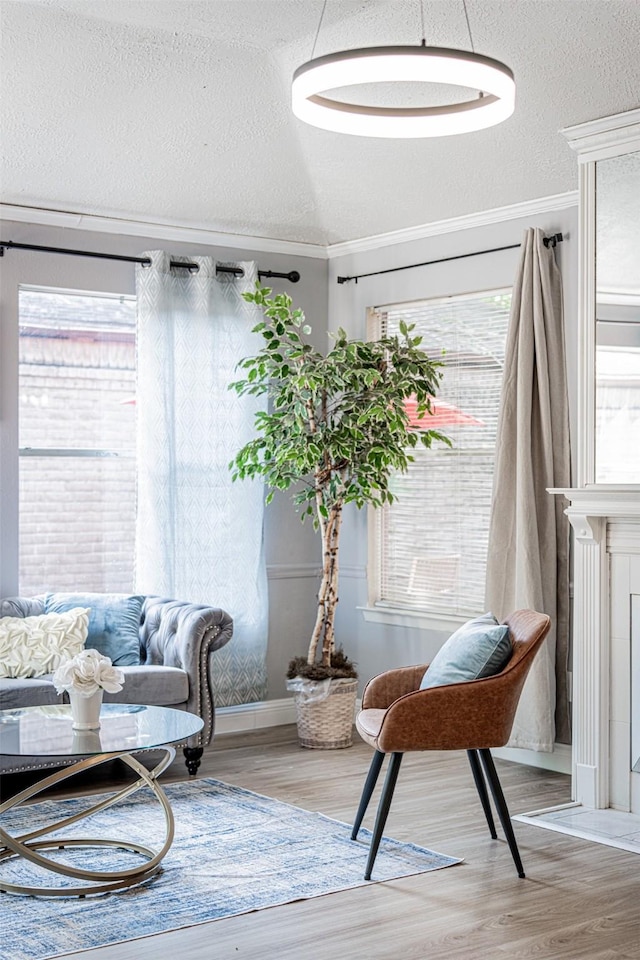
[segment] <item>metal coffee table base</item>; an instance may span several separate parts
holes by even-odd
[[[115,759],[121,759],[138,775],[138,779],[118,792],[108,796],[79,813],[13,838],[0,825],[0,867],[4,861],[19,857],[26,859],[44,870],[69,877],[79,881],[94,881],[89,884],[62,887],[26,886],[5,882],[0,875],[0,890],[9,893],[54,897],[59,896],[79,896],[116,891],[146,881],[159,871],[161,862],[172,844],[174,833],[174,817],[167,797],[156,779],[175,758],[174,747],[163,746],[154,749],[162,750],[165,755],[157,765],[150,771],[128,753],[99,755],[84,759],[40,781],[0,805],[0,816],[12,808],[36,796],[46,789],[91,768]],[[163,808],[165,819],[165,839],[161,849],[157,851],[125,839],[75,837],[41,839],[107,808],[132,795],[145,786],[149,787]],[[66,849],[72,847],[96,848],[109,847],[140,854],[144,861],[133,867],[116,871],[87,870],[59,863],[44,855],[41,851]]]

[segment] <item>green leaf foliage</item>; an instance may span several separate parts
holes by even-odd
[[[390,485],[396,472],[406,472],[418,443],[428,448],[435,441],[450,445],[449,439],[437,430],[412,429],[404,401],[414,397],[421,422],[431,411],[431,403],[440,382],[442,362],[431,360],[420,348],[421,338],[412,336],[414,325],[401,322],[399,335],[372,341],[350,340],[342,327],[332,337],[333,347],[324,355],[305,339],[312,332],[301,310],[292,308],[292,299],[284,293],[272,297],[270,289],[257,284],[255,291],[242,296],[262,309],[264,319],[253,328],[263,339],[261,351],[237,364],[243,376],[229,386],[240,395],[267,395],[269,409],[255,414],[256,436],[239,451],[229,465],[233,479],[261,478],[268,488],[266,500],[269,504],[277,490],[289,490],[302,520],[309,517],[322,536],[323,577],[318,593],[317,617],[306,660],[295,657],[288,674],[311,678],[355,676],[354,666],[335,649],[334,611],[338,601],[337,562],[342,510],[346,504],[377,507],[395,501]],[[321,645],[320,663],[316,657]]]
[[[256,356],[243,360],[238,366],[246,375],[229,386],[239,394],[268,394],[269,412],[256,415],[257,436],[240,450],[230,465],[234,478],[262,478],[270,491],[296,486],[295,503],[307,505],[300,517],[315,516],[316,524],[322,526],[332,508],[349,503],[377,506],[393,501],[388,482],[395,471],[405,472],[412,459],[411,452],[418,442],[427,448],[435,441],[451,444],[448,438],[436,430],[413,430],[403,404],[408,397],[416,397],[419,417],[430,413],[430,400],[436,393],[441,377],[441,362],[432,360],[420,349],[420,338],[411,336],[413,325],[400,322],[400,334],[375,341],[349,340],[343,328],[334,333],[332,348],[325,355],[303,339],[312,331],[300,309],[294,309],[288,294],[271,295],[271,289],[257,284],[255,291],[242,295],[263,310],[264,320],[253,329],[263,337],[264,345]]]

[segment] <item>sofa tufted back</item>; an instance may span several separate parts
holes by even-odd
[[[0,617],[27,617],[45,614],[44,596],[31,598],[16,597],[4,599],[0,602]]]
[[[0,617],[28,617],[41,615],[46,613],[45,604],[46,594],[34,597],[15,597],[3,599],[0,603]],[[154,662],[163,663],[162,658],[156,661],[148,660],[145,644],[143,640],[142,630],[140,628],[140,662]],[[146,598],[143,604],[141,620],[144,619],[145,608],[149,599],[157,600],[157,598]]]
[[[232,621],[223,610],[150,595],[145,597],[142,608],[139,636],[140,642],[140,659],[142,664],[171,666],[186,669],[191,657],[191,646],[196,650],[207,637],[206,655],[226,644],[232,635]],[[45,614],[45,595],[30,598],[22,597],[8,598],[0,601],[0,616],[25,617]]]
[[[232,624],[228,616],[224,611],[200,605],[153,596],[146,596],[143,606],[140,633],[141,659],[148,664],[162,663],[177,666],[183,666],[184,658],[190,656],[190,651],[185,649],[182,637],[188,636],[193,647],[200,646],[206,634],[209,641],[206,646],[207,655],[223,646],[230,638],[232,631]]]

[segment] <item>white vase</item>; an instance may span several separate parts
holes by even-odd
[[[95,693],[88,696],[84,696],[73,690],[68,690],[69,694],[72,716],[72,728],[76,730],[87,730],[98,729],[100,726],[100,713],[104,691],[100,688]]]

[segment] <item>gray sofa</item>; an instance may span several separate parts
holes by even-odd
[[[117,694],[105,694],[104,701],[165,706],[183,709],[201,716],[204,721],[203,731],[183,748],[189,774],[195,775],[203,750],[213,737],[215,721],[212,679],[215,669],[215,652],[230,641],[234,623],[225,610],[147,595],[143,603],[139,631],[141,665],[121,667],[125,675],[124,688]],[[57,694],[49,674],[35,678],[0,678],[0,709],[15,709],[29,706],[59,704],[65,701],[65,694]],[[0,600],[0,616],[25,617],[45,613],[44,598],[16,598]],[[61,765],[59,758],[35,757],[17,757],[5,755],[0,757],[0,774]]]

